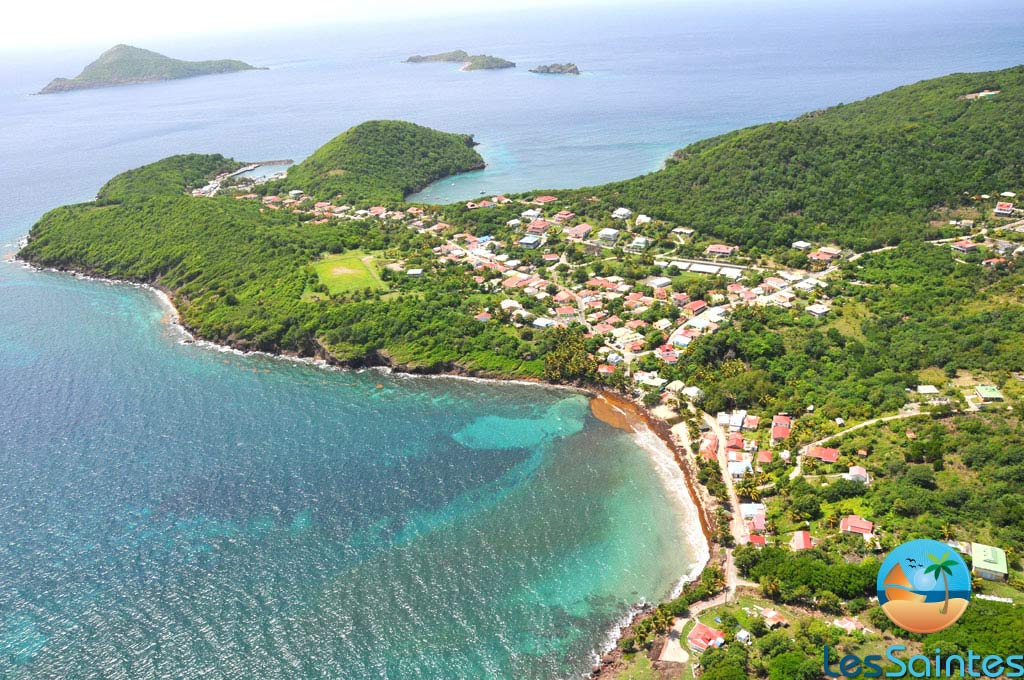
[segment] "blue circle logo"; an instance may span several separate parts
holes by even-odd
[[[971,576],[966,564],[956,550],[945,544],[929,539],[918,539],[903,544],[891,552],[882,564],[876,582],[879,603],[891,621],[907,631],[926,634],[944,630],[957,621],[964,613],[971,597]]]

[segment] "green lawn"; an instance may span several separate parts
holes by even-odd
[[[313,265],[320,280],[328,289],[331,295],[350,291],[364,289],[382,289],[386,288],[373,263],[373,256],[360,251],[350,251],[345,253],[324,256]]]

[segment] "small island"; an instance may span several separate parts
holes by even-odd
[[[462,71],[503,69],[516,67],[515,63],[502,58],[489,55],[471,55],[462,49],[454,51],[429,55],[414,55],[405,60],[405,63],[436,63],[440,62],[451,63],[463,63]]]
[[[127,45],[119,44],[108,50],[88,66],[75,78],[55,78],[37,94],[45,94],[149,82],[154,82],[249,70],[265,70],[237,60],[188,61],[171,58],[152,51]]]
[[[541,65],[529,70],[532,73],[543,74],[566,75],[580,75],[580,71],[577,65],[573,63],[558,64]]]

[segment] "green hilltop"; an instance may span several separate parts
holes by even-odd
[[[187,61],[171,58],[152,51],[121,44],[106,51],[73,79],[56,78],[38,93],[46,94],[145,82],[152,82],[257,69],[257,67],[238,60]]]
[[[472,136],[442,132],[411,123],[399,121],[370,121],[354,127],[329,141],[301,163],[291,168],[281,184],[288,189],[301,189],[307,193],[325,198],[340,194],[351,200],[401,201],[406,196],[443,177],[484,167],[484,160],[475,150]]]
[[[1000,186],[1020,186],[1024,176],[1024,66],[995,72],[956,74],[901,87],[858,102],[807,114],[790,121],[758,125],[692,144],[677,152],[662,170],[641,177],[578,191],[576,196],[593,196],[682,224],[732,243],[766,248],[788,244],[797,239],[834,241],[858,248],[895,241],[925,232],[928,212],[935,206],[958,206],[965,192]],[[986,88],[1000,90],[999,95],[972,100],[961,97]]]

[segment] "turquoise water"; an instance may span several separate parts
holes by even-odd
[[[183,344],[162,308],[146,290],[6,267],[0,293],[7,307],[33,311],[0,328],[0,500],[0,678],[203,677],[274,678],[399,678],[564,677],[588,668],[591,654],[633,603],[664,597],[700,555],[687,545],[685,526],[697,527],[642,449],[628,436],[592,418],[586,397],[565,390],[329,370]]]
[[[150,291],[0,265],[0,678],[7,679],[563,678],[580,676],[633,603],[665,597],[703,555],[689,543],[697,525],[663,449],[648,452],[629,436],[594,420],[580,395],[537,387],[332,371],[183,344]],[[333,135],[368,118],[400,118],[476,136],[489,168],[428,187],[423,200],[452,200],[490,192],[591,184],[654,170],[672,149],[711,134],[865,96],[904,83],[953,71],[1000,68],[1022,61],[1023,16],[1012,3],[983,1],[965,13],[961,3],[762,5],[678,4],[543,13],[382,27],[344,26],[196,43],[145,45],[186,58],[237,57],[273,70],[46,97],[29,96],[56,75],[70,75],[95,56],[97,48],[29,55],[0,53],[0,255],[9,255],[37,217],[55,205],[89,199],[113,173],[178,152],[222,152],[241,159],[302,158]],[[573,59],[587,72],[579,78],[536,78],[523,70],[466,74],[445,65],[401,65],[405,55],[458,48],[510,57],[524,65]]]

